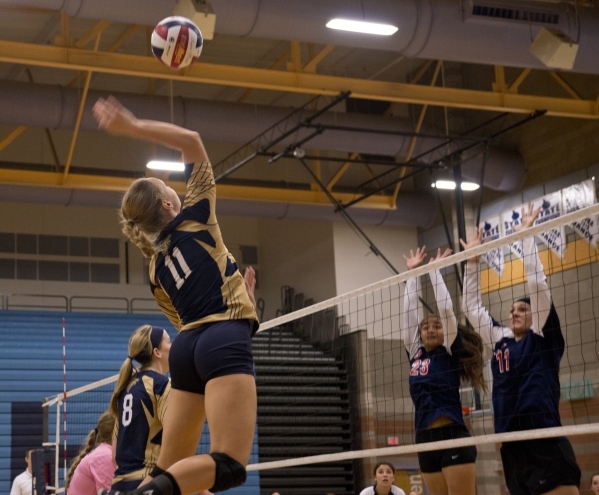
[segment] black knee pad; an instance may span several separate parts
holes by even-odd
[[[244,466],[228,455],[223,453],[211,453],[210,455],[216,463],[215,482],[213,487],[208,490],[214,493],[227,490],[234,487],[242,485],[246,480],[246,470]]]

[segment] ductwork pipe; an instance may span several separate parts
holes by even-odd
[[[94,191],[77,189],[28,186],[0,185],[0,196],[3,202],[21,202],[70,206],[119,208],[122,197],[121,193],[109,191]],[[430,194],[402,193],[398,197],[396,210],[384,210],[352,208],[347,211],[355,221],[361,224],[407,227],[418,227],[426,229],[432,226],[436,218],[438,210],[435,198]],[[307,205],[235,200],[217,200],[217,214],[284,219],[304,219],[340,222],[344,221],[342,215],[335,213],[332,205]]]
[[[181,98],[174,98],[173,105],[175,123],[189,129],[197,130],[206,141],[226,142],[242,144],[254,138],[259,131],[265,130],[290,113],[291,109],[284,108]],[[57,129],[74,129],[80,96],[77,89],[17,82],[0,81],[0,123]],[[397,156],[406,152],[410,141],[408,137],[370,133],[328,130],[306,143],[309,149]],[[503,191],[513,191],[521,184],[525,176],[524,161],[518,153],[491,149],[488,153],[483,185],[492,189]],[[321,123],[383,131],[412,131],[412,123],[398,118],[357,114],[328,112],[316,120]],[[167,121],[171,120],[171,106],[168,97],[149,96],[133,94],[118,94],[119,99],[139,117]],[[90,90],[80,128],[84,130],[97,130],[97,125],[90,110],[98,97],[107,97],[108,93]],[[431,138],[418,138],[414,155],[432,148],[443,141]],[[463,175],[471,180],[479,180],[482,161],[468,163]],[[304,129],[278,144],[285,146],[299,141],[311,131]],[[448,151],[444,148],[426,159],[438,158]]]
[[[285,40],[296,40],[313,43],[340,45],[392,51],[404,56],[471,63],[543,69],[548,68],[529,52],[532,39],[541,26],[501,19],[472,17],[468,14],[474,2],[469,0],[368,0],[350,2],[343,0],[211,0],[217,18],[215,29],[217,33]],[[48,9],[65,12],[74,17],[153,25],[173,12],[176,0],[7,0],[12,5]],[[580,6],[575,12],[569,2],[538,2],[505,0],[503,7],[510,9],[556,11],[559,21],[548,26],[560,29],[580,45],[572,71],[599,75],[599,66],[596,62],[596,55],[599,50],[599,9]],[[400,29],[392,36],[372,36],[331,30],[325,27],[329,19],[340,17],[393,24]],[[493,5],[501,7],[501,2],[497,1]]]

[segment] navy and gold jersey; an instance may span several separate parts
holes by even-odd
[[[444,335],[444,344],[429,352],[426,351],[420,336],[418,316],[418,292],[417,281],[414,277],[406,281],[402,327],[404,343],[410,364],[409,388],[415,408],[415,428],[417,433],[427,429],[437,418],[446,417],[458,424],[464,425],[462,409],[459,391],[460,385],[460,370],[459,359],[463,350],[463,345],[457,329],[457,321],[454,314],[452,301],[439,271],[429,273],[434,292]]]
[[[491,362],[493,381],[492,397],[496,433],[561,426],[559,411],[560,388],[559,377],[560,362],[564,352],[565,344],[558,316],[553,304],[542,265],[539,259],[534,238],[523,240],[524,266],[528,284],[533,325],[523,338],[517,341],[511,329],[502,325],[492,318],[482,304],[478,266],[472,260],[467,263],[464,281],[464,302],[468,319],[481,336],[484,342],[493,346]]]
[[[186,165],[187,193],[180,213],[160,234],[158,242],[168,239],[167,254],[159,253],[153,256],[150,265],[150,277],[152,293],[161,309],[179,331],[196,328],[205,323],[230,320],[245,319],[253,321],[253,332],[257,330],[258,320],[254,307],[247,293],[244,280],[234,259],[225,247],[215,213],[216,189],[211,164],[207,162]]]
[[[143,480],[156,463],[160,450],[162,439],[162,424],[170,390],[170,379],[157,372],[149,370],[137,372],[119,398],[118,403],[119,418],[115,425],[113,436],[113,445],[116,445],[115,460],[117,466],[113,483],[135,480]]]

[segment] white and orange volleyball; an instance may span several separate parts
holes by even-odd
[[[184,17],[176,16],[172,16],[164,19],[155,27],[151,37],[151,46],[154,56],[162,63],[170,68],[175,70],[187,67],[199,57],[202,50],[203,40],[200,30],[192,21]]]

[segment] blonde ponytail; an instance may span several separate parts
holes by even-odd
[[[128,356],[121,366],[115,388],[111,398],[109,410],[114,418],[118,418],[119,414],[118,407],[118,402],[119,398],[130,382],[132,377],[139,371],[133,365],[132,360],[134,359],[140,363],[142,368],[151,363],[153,354],[153,348],[151,340],[152,325],[143,325],[137,329],[131,336],[129,340],[128,351]]]

